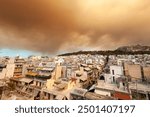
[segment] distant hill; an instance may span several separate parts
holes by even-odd
[[[150,46],[144,46],[138,45],[135,45],[131,46],[126,46],[120,47],[116,50],[126,52],[131,52],[144,51],[150,51]]]
[[[95,54],[100,55],[129,55],[144,54],[150,54],[150,46],[132,45],[134,46],[124,46],[117,48],[119,49],[113,50],[98,51],[81,51],[69,53],[67,53],[59,55],[57,56],[63,56],[78,55],[83,54],[88,55],[86,54],[97,55]]]

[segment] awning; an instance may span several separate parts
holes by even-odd
[[[81,76],[83,73],[82,72],[78,70],[79,71],[75,71],[76,74]]]
[[[61,95],[57,95],[56,98],[56,100],[64,100],[62,99],[66,96]]]
[[[71,92],[71,94],[78,96],[84,97],[85,93],[86,95],[87,90],[85,89],[79,88],[75,88],[77,89],[73,89]]]
[[[55,85],[55,87],[60,89],[64,89],[67,85],[66,83],[60,83],[62,84]]]
[[[38,74],[35,72],[29,72],[25,74],[29,76],[34,76],[34,77]]]
[[[19,81],[27,83],[29,83],[33,81],[33,79],[25,78],[20,79]]]
[[[87,64],[81,64],[81,66],[86,67],[87,67]]]
[[[10,80],[18,82],[20,80],[15,78],[10,78]]]
[[[91,69],[87,67],[85,68],[84,69],[84,70],[89,71],[91,71]]]
[[[53,68],[44,68],[41,70],[49,71],[53,71],[55,69]]]
[[[80,77],[79,79],[83,81],[86,81],[88,79],[85,77]]]

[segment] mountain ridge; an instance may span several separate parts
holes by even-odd
[[[124,51],[130,52],[143,51],[150,51],[150,46],[144,46],[137,44],[139,45],[126,46],[119,47],[118,49],[115,50]]]
[[[133,46],[122,46],[120,47],[115,50],[105,50],[101,51],[103,50],[95,51],[81,51],[68,53],[57,55],[60,56],[66,56],[75,55],[86,54],[97,55],[95,54],[104,55],[129,55],[144,54],[150,54],[150,46],[135,45],[131,45]]]

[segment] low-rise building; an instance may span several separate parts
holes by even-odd
[[[16,58],[14,63],[15,63],[14,75],[12,76],[15,78],[20,78],[25,77],[25,68],[26,70],[25,65],[25,60],[21,58]]]
[[[128,65],[128,75],[130,76],[131,80],[142,80],[142,69],[141,65],[131,64],[133,65]]]
[[[143,71],[144,77],[145,79],[150,80],[150,66],[146,66],[148,67],[143,67]]]
[[[124,75],[123,68],[123,66],[117,66],[113,65],[111,66],[110,67],[110,72],[112,79],[112,80],[115,84],[117,78]]]

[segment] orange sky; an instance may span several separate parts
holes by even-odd
[[[37,51],[47,53],[57,53],[60,51],[75,51],[83,49],[113,49],[123,45],[128,45],[139,44],[150,45],[150,0],[13,0],[9,1],[4,0],[0,0],[0,47],[5,48],[24,49]]]

